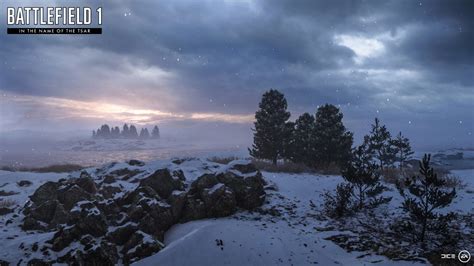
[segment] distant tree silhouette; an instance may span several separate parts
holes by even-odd
[[[124,124],[123,127],[122,132],[121,134],[123,138],[128,138],[130,136],[129,132],[129,128],[127,124]]]
[[[399,163],[400,170],[403,170],[404,164],[405,166],[406,161],[410,159],[414,152],[411,149],[410,143],[409,139],[403,136],[401,132],[399,132],[395,139],[392,139],[392,145],[394,150],[395,156],[395,161]]]
[[[142,128],[140,132],[139,138],[140,137],[142,139],[146,139],[150,138],[150,136],[149,132],[147,128]]]
[[[116,126],[117,127],[112,127],[111,130],[111,138],[119,138],[120,136],[120,129]]]
[[[155,125],[152,130],[151,134],[152,138],[156,139],[160,138],[160,133],[159,129],[157,125]]]
[[[94,129],[92,132],[92,137],[94,138],[98,137],[96,136],[96,132]]]
[[[100,133],[99,137],[104,138],[110,138],[110,128],[107,124],[103,124],[105,125],[102,125],[100,129]]]
[[[261,102],[259,104],[259,109],[255,115],[256,120],[254,123],[254,142],[249,152],[252,157],[271,160],[276,165],[278,159],[284,157],[285,145],[288,141],[286,138],[288,131],[287,121],[290,117],[290,114],[287,110],[287,102],[283,94],[276,90],[271,89],[263,94]]]
[[[336,106],[330,104],[326,104],[318,108],[315,119],[315,134],[314,132],[316,151],[316,163],[321,165],[324,167],[328,167],[332,162],[339,166],[343,165],[350,159],[353,140],[353,133],[347,131],[342,121],[343,115]]]
[[[127,137],[132,138],[138,138],[138,133],[136,127],[134,125],[130,125],[129,132],[129,136]]]

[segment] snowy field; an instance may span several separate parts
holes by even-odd
[[[321,205],[323,201],[323,193],[328,190],[334,190],[337,184],[342,182],[342,177],[310,174],[293,174],[264,172],[263,176],[268,183],[266,203],[261,207],[265,213],[241,211],[230,217],[195,221],[173,226],[165,236],[165,248],[157,254],[139,261],[135,265],[309,265],[313,264],[324,265],[407,265],[424,264],[420,262],[392,261],[383,256],[375,255],[365,252],[347,252],[331,241],[324,238],[343,233],[339,231],[327,230],[328,222],[321,214]],[[53,181],[67,176],[67,174],[14,172],[0,171],[0,190],[14,194],[0,197],[11,201],[22,207],[35,189],[47,181]],[[0,259],[17,263],[24,255],[19,246],[44,241],[51,238],[51,232],[31,235],[21,231],[17,223],[8,222],[14,214],[0,215]],[[474,170],[452,170],[452,174],[458,176],[465,185],[458,191],[458,196],[448,210],[465,214],[474,214]],[[394,198],[385,209],[396,211],[402,200],[393,186],[389,185],[392,190],[385,192]],[[27,187],[20,187],[16,182],[28,179],[33,184]],[[187,179],[195,179],[200,173],[190,171],[185,174]],[[170,161],[157,161],[146,164],[152,166],[165,165]],[[33,255],[41,256],[40,250]]]

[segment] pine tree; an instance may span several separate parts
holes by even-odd
[[[377,165],[373,164],[370,160],[370,155],[367,154],[364,145],[361,145],[353,150],[351,161],[346,166],[343,170],[342,173],[343,178],[353,186],[353,195],[356,199],[358,203],[357,205],[358,209],[362,209],[366,207],[372,208],[384,203],[388,203],[391,199],[390,197],[383,197],[379,195],[387,189],[387,188],[380,183],[380,176]]]
[[[314,166],[315,152],[314,128],[315,120],[313,116],[308,113],[304,113],[295,121],[295,125],[294,130],[292,137],[292,146],[294,151],[292,153],[292,161],[297,162],[301,162],[309,166]]]
[[[151,134],[152,138],[156,139],[160,138],[160,132],[158,126],[155,125],[153,129],[152,128],[152,132]]]
[[[96,138],[96,132],[94,129],[92,133],[92,138]]]
[[[123,127],[122,132],[121,134],[123,138],[128,138],[130,136],[129,132],[129,128],[127,124],[124,124]]]
[[[271,160],[276,165],[278,159],[284,156],[286,144],[289,140],[285,138],[288,134],[288,128],[287,121],[291,115],[287,110],[287,102],[283,94],[276,90],[272,90],[265,92],[259,105],[259,109],[255,115],[256,120],[254,124],[254,142],[249,152],[252,157]]]
[[[350,159],[351,149],[353,142],[353,133],[347,131],[342,121],[343,115],[338,108],[330,104],[326,104],[320,107],[319,107],[316,114],[314,135],[315,139],[316,155],[317,163],[321,164],[324,167],[328,167],[332,162],[339,166],[343,165]]]
[[[134,125],[130,125],[129,130],[129,137],[132,138],[138,138],[138,133],[136,127]]]
[[[381,171],[386,167],[392,165],[395,158],[394,150],[393,149],[391,139],[391,134],[387,129],[385,125],[381,125],[379,119],[375,117],[375,122],[372,126],[371,132],[367,139],[369,144],[369,149],[372,154],[376,160],[378,160]]]
[[[142,139],[148,139],[150,136],[149,132],[147,128],[142,128],[140,132],[139,138],[140,137]]]
[[[101,137],[104,138],[110,138],[110,128],[107,124],[103,124],[105,125],[102,125],[100,129]]]
[[[406,161],[410,159],[411,155],[414,153],[411,149],[410,143],[408,138],[404,137],[400,131],[399,133],[393,141],[392,139],[392,145],[394,150],[395,156],[395,161],[399,163],[400,170],[403,170],[404,165]]]
[[[427,232],[431,232],[435,234],[443,234],[447,229],[450,221],[455,218],[455,214],[451,212],[446,214],[439,214],[436,210],[446,207],[450,204],[456,196],[456,192],[454,188],[449,192],[445,187],[447,182],[438,176],[430,165],[430,155],[425,154],[420,164],[420,171],[421,176],[414,176],[405,180],[404,187],[400,184],[397,184],[397,187],[404,200],[401,208],[408,213],[409,219],[405,221],[404,227],[407,231],[415,234],[416,240],[424,245],[426,240]],[[407,190],[410,194],[406,193]]]
[[[285,131],[284,138],[285,140],[283,146],[282,158],[292,161],[296,151],[294,145],[294,140],[293,136],[295,128],[295,123],[290,121],[288,121],[285,125]]]

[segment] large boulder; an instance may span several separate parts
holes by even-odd
[[[236,211],[237,205],[235,196],[233,191],[231,190],[222,183],[218,183],[209,189],[204,189],[201,194],[201,198],[202,198],[206,207],[207,216],[212,217],[222,217],[227,216],[232,214]]]
[[[113,231],[112,231],[107,235],[107,239],[108,239],[112,242],[120,246],[125,244],[130,238],[138,229],[137,225],[134,223],[127,223],[126,225],[118,227]]]
[[[40,226],[34,221],[38,221],[47,224],[49,228],[56,226],[56,225],[66,223],[68,220],[68,214],[65,210],[62,204],[57,200],[48,200],[38,205],[34,205],[30,207],[25,209],[25,213],[29,214],[24,220],[22,228],[25,230],[36,230],[45,229],[44,226]]]
[[[57,197],[57,190],[59,185],[57,182],[53,182],[49,181],[51,182],[47,182],[39,187],[33,194],[34,195],[30,196],[31,201],[37,204],[40,204],[46,201],[51,200],[55,200]]]
[[[71,210],[71,209],[77,202],[86,200],[90,200],[94,197],[92,195],[76,184],[71,184],[71,185],[64,188],[61,188],[57,193],[58,200],[63,204],[66,210]]]
[[[256,174],[251,176],[242,177],[231,171],[220,174],[216,176],[219,182],[223,183],[231,189],[234,193],[237,201],[237,205],[242,208],[250,210],[254,209],[262,205],[264,201],[265,197],[265,193],[264,188],[265,183],[262,177],[260,172],[256,172]]]
[[[217,175],[211,174],[204,174],[196,179],[191,185],[190,193],[200,193],[205,189],[210,188],[214,186],[219,183],[219,181],[216,176]]]
[[[148,186],[157,192],[160,197],[167,199],[171,195],[174,190],[184,190],[184,183],[178,178],[173,177],[168,169],[159,169],[149,176],[145,178],[140,181],[140,186]]]
[[[162,243],[151,236],[141,231],[136,231],[124,245],[122,251],[124,256],[124,260],[125,264],[129,264],[135,262],[140,259],[151,255],[161,250],[164,246]]]
[[[206,218],[207,210],[206,212],[206,207],[204,203],[201,199],[196,196],[192,195],[188,195],[185,203],[184,206],[182,213],[181,221],[184,222],[192,220],[194,220]]]
[[[168,199],[168,203],[169,203],[171,207],[171,211],[175,221],[179,220],[180,216],[181,218],[182,211],[186,202],[187,197],[187,193],[183,191],[174,191],[170,196]]]
[[[65,263],[71,265],[114,265],[118,263],[129,264],[161,250],[165,232],[176,223],[199,219],[232,215],[239,207],[245,209],[254,209],[263,203],[265,195],[263,178],[254,166],[238,162],[231,163],[223,172],[222,168],[205,166],[195,170],[207,172],[191,182],[187,182],[183,171],[173,164],[172,169],[158,169],[146,177],[134,175],[145,172],[142,162],[132,162],[133,170],[126,168],[112,170],[112,166],[95,170],[94,179],[85,171],[81,172],[79,177],[59,180],[58,182],[48,182],[39,187],[33,194],[23,209],[24,218],[22,226],[22,230],[39,230],[52,232],[52,238],[41,248],[42,252],[57,252],[58,258],[57,263]]]

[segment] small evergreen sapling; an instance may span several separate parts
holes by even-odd
[[[398,183],[397,187],[404,200],[401,208],[408,213],[409,219],[404,222],[403,226],[406,231],[414,233],[415,241],[424,245],[427,237],[427,233],[431,232],[437,235],[445,233],[451,220],[455,218],[455,214],[451,212],[447,214],[439,214],[437,210],[448,206],[456,196],[456,192],[454,188],[449,192],[446,188],[446,181],[438,176],[430,165],[430,155],[425,154],[420,164],[420,172],[421,176],[415,176],[405,179],[404,188]]]
[[[385,125],[381,125],[379,119],[375,117],[375,122],[372,126],[372,128],[369,136],[365,138],[369,145],[369,149],[373,157],[378,160],[380,169],[382,170],[386,167],[392,165],[395,158],[394,151],[392,147],[391,136],[390,132],[387,129]]]
[[[392,145],[394,149],[395,155],[395,161],[399,163],[400,170],[403,170],[404,164],[405,166],[406,161],[410,159],[414,152],[411,149],[410,143],[408,138],[404,137],[400,131],[399,133],[393,141],[392,139]]]
[[[388,203],[391,199],[391,197],[384,197],[379,194],[383,193],[387,188],[380,183],[380,176],[377,165],[370,162],[370,156],[366,153],[363,145],[354,149],[352,159],[342,172],[343,178],[353,186],[353,195],[357,202],[357,208],[360,210],[366,208],[374,208],[381,204]]]
[[[326,215],[332,218],[339,218],[353,214],[353,202],[352,198],[353,188],[351,184],[347,183],[339,183],[336,189],[335,194],[328,192],[324,193],[324,211]]]

